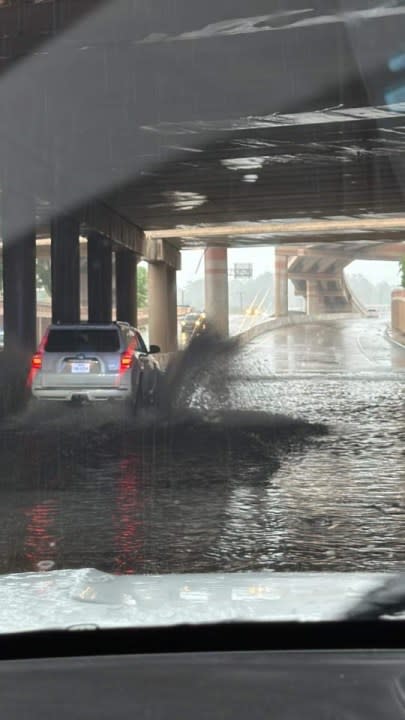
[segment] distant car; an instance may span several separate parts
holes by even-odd
[[[368,308],[367,311],[367,317],[371,317],[375,318],[379,316],[378,311],[374,308]]]
[[[56,324],[49,327],[37,351],[33,356],[31,369],[28,381],[33,398],[40,400],[68,401],[88,401],[125,400],[135,407],[139,404],[152,404],[156,401],[160,372],[159,362],[150,355],[160,352],[160,348],[152,345],[148,350],[142,337],[138,330],[123,322],[103,324],[82,323],[78,324]]]
[[[185,316],[181,324],[182,333],[189,335],[200,333],[206,329],[206,322],[205,313],[190,313]]]

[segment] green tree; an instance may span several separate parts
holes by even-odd
[[[38,284],[42,286],[49,295],[51,295],[51,266],[50,261],[42,258],[36,260],[36,279]],[[3,263],[0,255],[0,292],[4,291],[3,290]]]
[[[50,297],[51,295],[51,262],[49,259],[41,258],[36,258],[36,274],[37,284],[42,286]]]
[[[51,294],[51,263],[49,259],[41,258],[37,258],[36,263],[36,273],[37,283],[43,287],[50,297]],[[142,266],[138,266],[137,271],[137,295],[138,307],[143,308],[147,305],[147,269]],[[0,257],[0,293],[2,290],[2,262]]]
[[[147,304],[147,299],[148,295],[147,288],[147,269],[143,266],[137,266],[137,302],[138,308],[144,308]]]

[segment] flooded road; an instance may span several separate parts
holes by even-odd
[[[327,325],[289,327],[258,338],[235,355],[214,360],[202,373],[191,395],[191,404],[206,414],[176,419],[173,426],[139,425],[121,413],[104,407],[30,412],[4,425],[0,433],[0,572],[88,567],[115,573],[150,573],[271,569],[278,570],[393,570],[405,565],[405,352],[392,347],[384,337],[384,322],[377,319],[351,319]]]

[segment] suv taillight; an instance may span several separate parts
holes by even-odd
[[[38,370],[42,368],[42,354],[40,353],[35,353],[32,358],[32,362],[31,363],[32,369]]]
[[[131,368],[133,364],[133,353],[127,350],[121,354],[121,360],[120,369],[122,372],[127,370]]]
[[[31,363],[31,367],[30,371],[28,375],[26,384],[28,388],[31,388],[34,379],[37,373],[42,367],[42,352],[37,352],[32,356]]]

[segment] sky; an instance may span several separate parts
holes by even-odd
[[[395,287],[399,282],[398,262],[356,260],[345,270],[349,274],[362,274],[374,284],[383,281]],[[234,263],[253,263],[253,277],[268,272],[274,272],[274,248],[270,247],[254,248],[228,249],[228,265],[230,269]],[[177,276],[177,283],[179,288],[184,288],[188,283],[204,277],[204,251],[202,248],[197,250],[183,250],[181,254],[182,258],[182,269]]]

